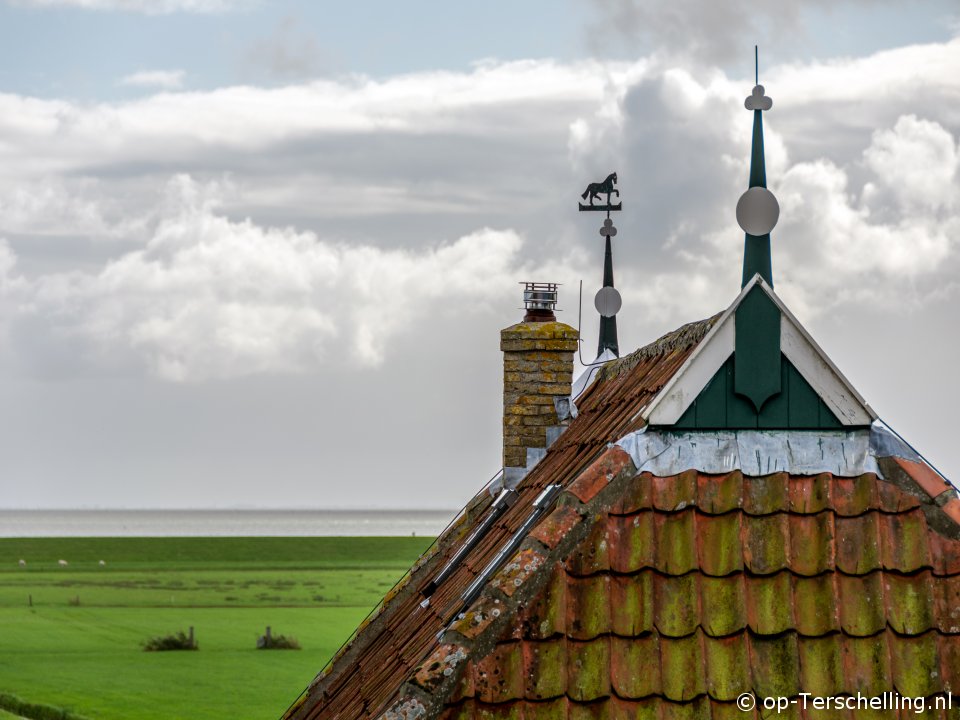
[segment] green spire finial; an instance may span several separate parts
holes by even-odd
[[[755,77],[757,82],[751,94],[745,101],[745,107],[754,112],[749,188],[737,204],[737,220],[746,233],[741,287],[745,286],[758,272],[772,288],[772,267],[770,245],[770,232],[775,225],[779,214],[779,207],[775,197],[766,188],[766,183],[762,117],[762,112],[770,110],[773,101],[765,95],[763,86],[758,83],[758,49],[755,45]]]

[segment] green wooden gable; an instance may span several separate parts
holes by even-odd
[[[844,429],[843,424],[786,357],[781,354],[779,372],[780,392],[766,400],[758,413],[752,401],[735,392],[737,364],[733,355],[724,363],[672,428],[688,430],[747,429],[782,429],[803,430]]]

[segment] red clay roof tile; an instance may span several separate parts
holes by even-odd
[[[881,567],[881,551],[879,514],[875,512],[867,512],[862,515],[851,517],[836,517],[835,522],[836,567],[846,574],[863,574]]]
[[[828,473],[822,473],[818,475],[791,477],[788,484],[789,496],[789,508],[790,512],[807,514],[820,512],[833,506],[832,498],[833,476]]]
[[[834,478],[834,487],[833,500],[836,513],[843,516],[854,516],[861,515],[870,509],[876,509],[879,505],[876,476],[872,474],[865,474],[855,478]]]
[[[744,515],[743,520],[744,559],[746,567],[753,573],[768,574],[780,571],[789,566],[789,518],[785,512],[762,516],[755,516]]]
[[[698,488],[697,505],[702,511],[713,514],[722,514],[742,507],[744,502],[743,475],[739,470],[723,475],[700,475],[698,479]]]
[[[560,505],[550,515],[531,532],[531,536],[543,543],[547,548],[554,549],[565,536],[577,525],[581,522],[582,516],[569,506]]]
[[[880,515],[881,559],[884,568],[909,573],[921,568],[930,566],[927,543],[928,533],[925,519],[921,510],[914,509],[910,511]]]
[[[653,504],[655,509],[666,511],[680,510],[696,504],[698,485],[698,474],[694,469],[671,477],[656,477],[652,478]]]
[[[835,517],[832,512],[824,511],[811,515],[788,515],[789,522],[791,570],[798,574],[810,576],[819,574],[835,567],[834,521]]]
[[[798,637],[798,644],[800,675],[800,682],[805,692],[817,697],[835,696],[845,691],[842,658],[842,636],[838,634],[831,634],[818,637]]]
[[[743,498],[743,510],[752,515],[765,515],[788,510],[789,504],[789,494],[787,484],[787,476],[784,472],[778,474],[756,477],[746,477],[742,480],[744,485]]]

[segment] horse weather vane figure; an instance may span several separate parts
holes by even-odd
[[[588,204],[579,203],[579,211],[604,211],[608,214],[599,232],[605,239],[605,249],[603,279],[603,286],[595,297],[595,307],[601,316],[597,358],[605,360],[619,357],[616,316],[622,305],[622,298],[614,286],[611,238],[617,234],[617,230],[610,218],[610,212],[622,210],[622,203],[611,204],[611,195],[615,194],[619,200],[620,192],[614,187],[618,180],[616,172],[609,174],[603,182],[589,184],[581,196],[586,201],[589,196]],[[606,205],[593,205],[594,198],[599,200],[604,193],[607,197]]]

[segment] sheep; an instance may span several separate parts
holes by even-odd
[[[61,560],[58,560],[58,564],[60,567],[64,567],[68,566],[68,561],[67,561],[63,559],[59,559]]]
[[[24,567],[26,566],[26,562],[24,559],[20,559],[18,564],[19,564],[20,567]]]
[[[105,567],[106,563],[103,559],[99,560],[99,566],[103,567],[104,565]]]

